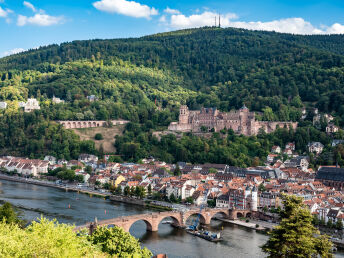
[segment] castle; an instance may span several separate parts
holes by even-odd
[[[227,112],[221,112],[214,108],[202,108],[201,110],[193,111],[189,110],[185,104],[180,107],[179,118],[179,122],[172,122],[167,129],[171,131],[188,132],[201,132],[203,128],[208,130],[213,129],[217,132],[223,129],[232,129],[236,133],[246,135],[246,136],[257,135],[261,128],[267,133],[271,133],[279,127],[282,128],[286,127],[296,129],[298,123],[294,122],[281,122],[259,121],[255,120],[255,113],[250,111],[245,105],[240,109],[238,110]]]

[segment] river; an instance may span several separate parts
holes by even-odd
[[[67,192],[53,188],[22,183],[0,180],[0,202],[8,201],[18,208],[22,213],[23,218],[27,220],[34,220],[42,215],[50,219],[56,218],[60,222],[80,225],[90,221],[94,221],[95,216],[100,220],[107,219],[115,217],[152,212],[153,210],[144,209],[138,206],[134,206],[113,202],[99,198],[73,192]],[[146,232],[146,226],[143,221],[139,221],[133,224],[130,230],[131,234],[140,239],[142,245],[150,249],[154,254],[165,253],[171,258],[176,257],[233,257],[237,258],[242,257],[265,257],[258,246],[266,242],[267,236],[256,232],[252,230],[213,220],[209,230],[221,231],[224,241],[217,243],[212,243],[188,234],[184,230],[172,228],[169,224],[160,223],[158,232]]]

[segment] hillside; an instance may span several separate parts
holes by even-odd
[[[61,64],[82,59],[102,59],[105,66],[111,64],[115,61],[122,60],[133,66],[157,69],[174,76],[178,77],[180,87],[189,89],[197,92],[197,98],[184,98],[188,105],[195,109],[201,106],[216,106],[224,110],[239,108],[244,101],[249,108],[259,111],[266,106],[270,106],[276,113],[290,99],[300,95],[302,101],[315,103],[323,111],[339,111],[343,97],[343,81],[344,50],[343,43],[344,36],[340,35],[326,36],[305,36],[235,29],[203,28],[152,35],[140,38],[126,39],[78,41],[45,47],[8,57],[0,59],[0,71],[15,71],[32,70],[44,73],[49,72],[51,68],[50,64]],[[51,84],[54,90],[45,85],[41,92],[66,98],[66,91],[63,92],[56,85],[54,80]],[[147,97],[153,101],[156,97],[151,95]],[[88,92],[97,90],[87,88]],[[168,101],[165,96],[161,100]]]
[[[232,140],[222,141],[223,153],[219,154],[219,141],[200,142],[193,138],[182,139],[180,146],[175,146],[175,140],[167,137],[159,145],[151,135],[152,130],[164,129],[172,121],[177,119],[179,104],[184,103],[194,110],[203,106],[216,107],[224,111],[240,108],[244,103],[252,110],[262,112],[261,119],[268,120],[299,121],[302,106],[318,107],[321,112],[332,113],[336,118],[334,122],[344,126],[344,35],[323,35],[305,36],[226,28],[206,28],[185,30],[127,39],[77,41],[44,47],[0,59],[0,100],[8,101],[9,107],[3,114],[5,120],[15,128],[15,136],[7,125],[0,129],[0,134],[4,140],[0,141],[4,153],[9,152],[27,155],[36,150],[36,157],[53,151],[61,157],[74,158],[82,151],[95,152],[94,146],[90,142],[78,143],[75,137],[68,143],[56,135],[61,129],[57,129],[47,138],[41,125],[45,121],[47,127],[50,120],[103,120],[121,118],[133,121],[126,128],[122,136],[118,137],[117,152],[124,155],[127,160],[137,159],[153,154],[169,161],[184,160],[195,162],[226,162],[242,166],[250,165],[254,157],[263,158],[273,143],[283,144],[278,138],[281,132],[269,138],[259,140],[235,139],[237,146],[233,146]],[[300,151],[304,151],[308,140],[321,138],[326,145],[330,142],[327,136],[317,131],[310,135],[310,129],[302,129],[284,139],[296,142]],[[37,97],[41,104],[41,111],[36,111],[34,120],[30,121],[30,115],[17,111],[18,102],[31,96]],[[66,104],[53,105],[50,100],[54,96],[67,100]],[[212,153],[200,156],[201,145]],[[90,95],[96,95],[98,100],[92,103],[86,99]],[[54,141],[63,146],[58,148],[49,145]],[[71,143],[75,151],[67,151]],[[237,155],[244,156],[237,162]],[[247,151],[242,155],[243,147]],[[311,125],[306,121],[305,126]]]

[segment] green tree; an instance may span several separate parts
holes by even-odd
[[[129,186],[125,186],[124,190],[124,194],[125,196],[129,196],[130,194],[130,187]]]
[[[175,203],[177,202],[177,200],[174,194],[172,193],[169,198],[170,202]]]
[[[108,228],[104,227],[98,227],[95,231],[89,238],[92,244],[100,246],[102,251],[109,254],[113,257],[137,257],[148,258],[154,256],[146,247],[142,249],[141,248],[139,241],[121,228],[117,227]]]
[[[180,176],[181,175],[181,171],[179,166],[177,163],[175,170],[173,172],[174,176]]]
[[[329,219],[327,223],[327,227],[330,228],[332,228],[333,227],[333,223],[331,219]]]
[[[338,219],[336,223],[336,228],[340,230],[343,229],[343,223],[341,219]]]
[[[186,204],[187,203],[193,204],[194,202],[193,198],[191,197],[187,197],[185,200]]]
[[[267,191],[266,190],[266,188],[263,183],[261,183],[258,188],[258,191],[263,192]]]
[[[210,168],[208,172],[211,174],[216,174],[217,172],[218,171],[214,168]]]
[[[86,166],[85,168],[85,172],[89,174],[93,173],[92,172],[92,167],[90,166]]]
[[[0,221],[5,221],[5,222],[10,224],[13,223],[22,225],[23,221],[19,218],[19,214],[13,207],[9,202],[5,202],[0,208]]]
[[[131,185],[129,195],[132,196],[136,195],[135,194],[135,188],[136,187],[132,186]]]
[[[0,222],[0,247],[0,257],[74,257],[78,258],[85,257],[107,257],[108,255],[101,252],[97,246],[90,243],[84,235],[77,236],[77,234],[73,231],[73,227],[65,224],[60,224],[55,220],[52,221],[42,218],[37,222],[34,221],[27,229],[21,229],[17,224],[5,224],[4,222]]]
[[[323,257],[332,257],[332,244],[326,236],[317,237],[321,233],[312,225],[313,218],[310,212],[303,204],[303,199],[299,197],[294,196],[282,195],[284,208],[280,213],[281,219],[280,225],[276,226],[273,231],[269,233],[270,237],[266,244],[262,245],[262,250],[270,257],[310,257],[320,255]]]
[[[122,189],[120,185],[118,185],[115,189],[115,194],[120,195],[122,194]]]
[[[94,136],[95,140],[103,140],[103,135],[100,133],[95,134],[95,138]]]
[[[150,183],[148,186],[148,195],[151,195],[152,193],[152,187]]]

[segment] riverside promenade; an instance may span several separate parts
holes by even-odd
[[[70,185],[59,185],[53,182],[47,181],[37,180],[29,178],[25,178],[13,176],[9,176],[4,174],[0,174],[0,179],[3,180],[30,184],[42,186],[51,187],[67,191],[73,191],[81,193],[83,193],[91,195],[95,195],[107,198],[108,197],[110,196],[110,193],[102,193],[102,192],[90,189],[83,189],[76,187],[78,186]]]
[[[236,225],[260,231],[272,230],[272,229],[279,224],[275,223],[272,223],[264,221],[260,221],[251,219],[249,219],[249,222],[244,221],[240,220],[233,220],[221,218],[217,218],[218,220],[235,225]],[[259,225],[258,227],[255,225]]]

